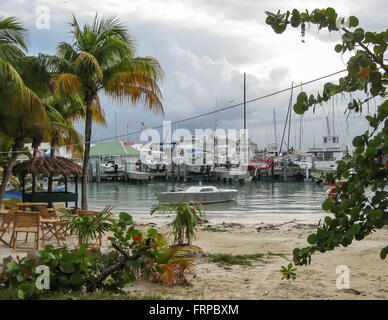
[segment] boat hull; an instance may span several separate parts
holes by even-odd
[[[161,203],[176,202],[192,202],[196,201],[204,204],[211,203],[217,203],[229,201],[234,200],[237,196],[237,191],[233,190],[227,191],[226,190],[221,192],[200,192],[196,193],[178,192],[180,191],[172,192],[162,192],[157,194],[157,198]]]

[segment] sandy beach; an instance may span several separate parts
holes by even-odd
[[[290,285],[286,280],[281,280],[280,266],[292,262],[292,249],[305,246],[307,235],[315,229],[316,223],[310,223],[315,219],[310,219],[308,224],[295,219],[278,223],[261,222],[246,224],[214,222],[209,219],[198,227],[197,237],[193,243],[203,249],[203,253],[199,254],[195,269],[185,275],[191,286],[178,285],[171,287],[167,285],[156,284],[146,280],[138,280],[127,289],[134,293],[147,294],[155,294],[167,299],[203,299],[207,300],[218,299],[226,300],[291,299],[388,299],[388,271],[385,261],[380,259],[379,252],[385,246],[388,233],[388,228],[379,230],[364,241],[355,241],[350,247],[338,249],[332,252],[314,255],[310,266],[298,267],[296,282]],[[221,265],[212,261],[211,255],[222,253],[234,255],[263,254],[260,259],[253,260],[249,266],[233,265]],[[134,218],[136,226],[143,230],[153,227],[164,233],[172,231],[167,218],[162,219]],[[350,289],[340,291],[336,287],[336,278],[341,275],[335,272],[338,265],[346,265],[350,271]],[[10,249],[0,244],[0,264],[8,255],[17,256]],[[68,242],[69,247],[75,244],[75,237],[71,236]],[[102,249],[106,250],[109,242],[105,240]],[[20,257],[26,253],[18,253]]]

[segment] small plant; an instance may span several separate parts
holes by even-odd
[[[67,216],[69,229],[70,234],[76,234],[78,239],[79,245],[89,244],[89,240],[95,240],[106,233],[106,232],[110,231],[114,222],[111,211],[113,207],[109,205],[99,214],[91,216],[86,214],[79,216]]]
[[[281,266],[281,268],[280,272],[281,272],[283,276],[281,280],[285,279],[288,280],[289,284],[287,288],[286,294],[286,298],[288,298],[288,291],[291,285],[292,285],[292,281],[294,282],[296,279],[296,272],[297,270],[291,262],[287,267],[285,266]]]
[[[182,201],[178,203],[173,202],[167,203],[162,203],[156,206],[151,209],[151,215],[157,212],[164,214],[168,214],[175,213],[176,215],[175,219],[173,222],[173,230],[174,242],[179,245],[183,245],[185,237],[190,245],[195,237],[195,234],[197,223],[202,215],[201,206],[197,203],[187,203]]]
[[[157,260],[158,266],[161,270],[161,272],[155,273],[152,274],[152,277],[155,282],[167,283],[171,286],[175,284],[191,285],[184,276],[184,271],[192,271],[196,260],[192,252],[203,252],[202,248],[192,245],[187,245],[181,246],[177,246],[165,247],[165,251],[158,256]]]
[[[292,263],[289,263],[287,267],[283,266],[281,266],[281,270],[280,270],[283,275],[282,280],[285,279],[289,281],[290,284],[292,279],[292,281],[295,281],[296,279],[296,273],[297,269],[294,267]]]

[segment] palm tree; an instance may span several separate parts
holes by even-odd
[[[50,157],[55,157],[55,147],[63,145],[69,145],[68,149],[70,149],[74,154],[81,155],[83,152],[82,137],[74,127],[73,121],[81,118],[85,113],[85,109],[83,104],[79,97],[72,97],[66,101],[55,99],[52,94],[50,86],[50,79],[53,75],[49,72],[47,63],[48,57],[40,53],[38,56],[23,57],[17,61],[18,69],[19,73],[27,87],[31,89],[41,98],[50,121],[50,130],[43,131],[40,127],[33,128],[30,133],[32,141],[33,157],[37,157],[39,145],[45,141],[49,141],[51,146]],[[36,192],[37,189],[36,177],[33,176],[33,187]],[[50,192],[52,188],[52,179],[50,176],[48,188]]]
[[[163,214],[168,214],[175,213],[176,217],[172,223],[173,229],[172,233],[174,237],[174,242],[179,245],[183,245],[186,238],[188,242],[186,243],[191,244],[193,239],[195,238],[195,234],[198,221],[201,221],[202,214],[201,205],[199,202],[188,203],[183,201],[178,202],[160,203],[152,207],[150,214],[152,215],[156,212]]]
[[[92,118],[93,110],[102,110],[98,93],[103,92],[117,102],[122,103],[127,99],[134,105],[142,101],[147,109],[157,112],[163,112],[161,100],[161,93],[158,86],[158,82],[162,77],[162,70],[156,59],[149,57],[136,57],[134,43],[125,27],[117,18],[100,17],[96,15],[92,24],[80,27],[77,20],[74,16],[70,24],[73,40],[72,44],[64,42],[60,43],[57,48],[57,56],[52,58],[53,71],[57,73],[52,79],[52,85],[54,89],[54,94],[58,97],[66,98],[76,93],[81,96],[86,106],[85,129],[85,147],[83,163],[82,192],[82,209],[87,210],[87,176],[89,160],[90,144],[92,129]]]
[[[24,55],[23,50],[26,50],[26,30],[17,22],[15,18],[4,18],[0,17],[0,101],[2,102],[0,110],[0,120],[2,124],[0,130],[8,139],[12,141],[12,146],[7,164],[4,166],[3,176],[0,187],[0,205],[7,186],[18,152],[22,149],[29,131],[35,127],[39,127],[44,130],[48,127],[44,125],[47,120],[47,116],[43,104],[36,94],[25,85],[17,70],[20,66],[18,63]]]

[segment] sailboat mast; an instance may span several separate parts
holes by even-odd
[[[216,95],[216,105],[215,120],[215,130],[217,130],[217,124],[218,126],[217,119],[218,105],[218,99]]]
[[[335,135],[334,122],[334,98],[332,101],[332,126],[333,136]]]
[[[274,128],[275,144],[276,145],[277,145],[278,139],[277,134],[276,121],[276,117],[275,108],[273,108],[273,114]]]
[[[282,137],[279,150],[279,154],[281,154],[283,143],[287,126],[288,119],[292,103],[292,93],[293,87],[293,83],[292,81],[291,94],[289,104],[287,111],[287,113],[285,123],[284,125]]]
[[[246,124],[246,73],[244,73],[244,130],[246,130],[247,129]]]
[[[303,115],[301,115],[300,118],[300,125],[299,140],[299,150],[301,150],[302,136],[302,129]]]
[[[292,81],[291,90],[291,94],[289,106],[290,111],[289,114],[289,122],[288,133],[288,137],[287,148],[288,148],[287,153],[288,155],[288,151],[290,148],[289,141],[290,143],[290,136],[291,120],[291,116],[292,114],[291,109],[292,105],[293,91],[293,83]]]

